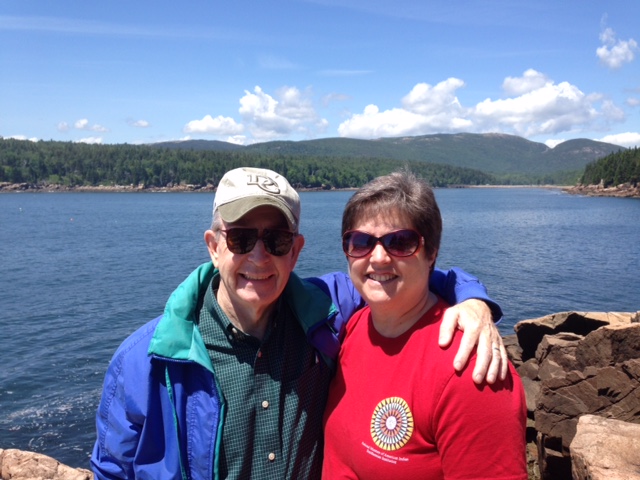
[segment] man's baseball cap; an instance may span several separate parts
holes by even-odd
[[[250,211],[261,206],[272,206],[280,210],[284,215],[292,231],[297,233],[299,224],[300,212],[300,202],[298,194],[284,177],[271,170],[248,167],[243,167],[228,171],[220,181],[215,194],[213,206],[213,211],[218,210],[224,222],[235,222]]]

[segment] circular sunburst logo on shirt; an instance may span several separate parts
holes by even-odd
[[[404,446],[409,440],[413,432],[414,426],[414,422],[412,414],[406,401],[399,397],[391,397],[381,401],[374,410],[371,421],[371,435],[373,440],[378,447],[387,451],[392,451],[397,450]]]

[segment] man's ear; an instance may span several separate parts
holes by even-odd
[[[219,242],[217,238],[219,234],[217,234],[211,230],[207,230],[204,234],[204,240],[210,255],[212,261],[214,266],[218,268],[218,250],[220,246]]]
[[[298,234],[294,239],[294,243],[292,247],[292,251],[290,253],[292,256],[292,260],[293,264],[292,269],[293,270],[303,247],[305,242],[304,236],[302,234]]]

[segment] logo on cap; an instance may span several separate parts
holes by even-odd
[[[255,185],[261,189],[268,193],[275,194],[281,194],[280,189],[277,183],[272,179],[267,176],[263,175],[255,174],[249,174],[248,177],[249,177],[247,185]]]

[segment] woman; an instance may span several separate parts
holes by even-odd
[[[459,344],[460,334],[446,350],[438,347],[438,329],[447,304],[429,290],[429,274],[434,267],[440,243],[442,224],[440,213],[432,191],[425,182],[405,171],[377,178],[360,189],[347,203],[342,222],[343,245],[353,283],[369,305],[352,316],[340,353],[338,370],[331,387],[325,415],[325,437],[323,478],[384,479],[416,478],[527,479],[525,452],[526,405],[522,385],[512,365],[505,381],[478,385],[471,380],[472,367],[456,374],[449,368]]]

